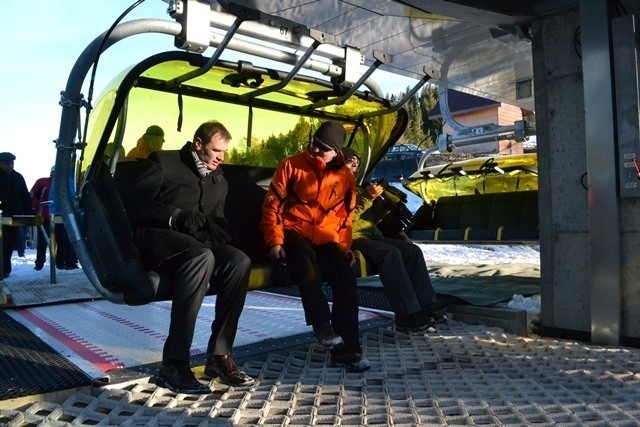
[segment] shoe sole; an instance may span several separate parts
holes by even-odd
[[[340,346],[344,345],[344,341],[340,336],[339,340],[337,339],[332,343],[327,343],[320,341],[322,340],[317,340],[318,344],[326,351],[334,350]]]
[[[416,327],[402,327],[395,326],[395,330],[398,332],[407,333],[417,333],[430,332],[435,329],[433,322],[428,324],[426,324]]]
[[[165,388],[175,393],[180,394],[209,394],[213,392],[209,388],[197,389],[181,389],[174,387],[167,382],[163,379],[157,376],[154,383],[159,387]],[[207,387],[204,384],[203,387]]]
[[[218,378],[223,384],[230,386],[236,387],[240,387],[251,386],[255,384],[255,379],[241,383],[233,383],[224,381],[220,374],[214,371],[209,371],[205,370],[204,372],[205,376],[210,377],[208,378],[214,379]]]
[[[330,365],[333,367],[345,368],[347,370],[351,372],[364,372],[370,369],[371,367],[370,365],[366,367],[362,368],[353,367],[352,365],[343,363],[337,363]]]
[[[435,325],[436,324],[441,324],[448,323],[449,318],[445,315],[443,315],[438,318],[434,318]]]

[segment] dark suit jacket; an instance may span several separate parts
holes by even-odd
[[[31,201],[30,195],[23,176],[14,170],[9,175],[0,170],[0,208],[3,216],[22,215],[32,214]]]
[[[134,229],[134,239],[146,268],[155,269],[164,261],[189,249],[207,247],[192,236],[169,229],[170,218],[175,216],[179,210],[198,210],[208,215],[224,218],[224,202],[228,191],[228,184],[220,167],[202,179],[197,171],[190,149],[190,142],[178,150],[152,152],[147,160],[128,160],[118,164],[115,179],[128,217]]]

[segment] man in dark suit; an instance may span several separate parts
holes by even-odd
[[[254,380],[237,367],[231,355],[239,318],[243,307],[247,290],[251,263],[250,258],[240,250],[229,245],[229,237],[221,226],[225,223],[223,212],[228,185],[220,166],[228,149],[231,136],[226,128],[217,121],[202,123],[196,131],[192,142],[188,142],[179,150],[153,152],[146,161],[136,160],[142,168],[133,179],[125,178],[116,171],[115,180],[127,180],[118,184],[124,205],[134,230],[134,239],[146,268],[158,272],[163,279],[169,278],[170,286],[164,297],[172,299],[171,319],[168,336],[164,346],[161,368],[157,376],[156,384],[178,393],[209,394],[210,388],[198,381],[190,368],[190,350],[198,312],[209,288],[216,294],[215,317],[207,350],[208,357],[204,371],[208,377],[219,377],[222,382],[234,386],[252,385]]]
[[[0,155],[0,210],[3,216],[24,215],[32,214],[30,195],[23,176],[14,169],[15,154],[3,151]],[[17,244],[18,234],[16,227],[2,225],[3,243],[3,278],[8,277],[12,271],[11,258],[13,251],[18,248]]]

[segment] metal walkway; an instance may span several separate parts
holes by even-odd
[[[49,426],[54,425],[189,426],[234,425],[391,425],[399,426],[436,425],[556,425],[570,426],[640,425],[640,349],[602,347],[574,342],[513,336],[484,326],[473,326],[452,321],[434,334],[416,335],[397,334],[388,326],[366,333],[362,341],[365,353],[373,368],[366,373],[348,373],[343,369],[329,367],[325,354],[314,345],[286,354],[271,354],[265,359],[244,362],[244,369],[258,380],[255,386],[248,388],[230,388],[212,380],[213,394],[202,396],[178,395],[149,383],[149,377],[95,389],[95,395],[75,394],[60,402],[39,402],[20,409],[0,409],[0,424],[7,425]]]
[[[303,331],[300,305],[291,296],[252,294],[243,316],[247,316],[233,352],[239,362],[258,382],[251,388],[231,388],[212,380],[212,394],[203,396],[177,395],[152,383],[162,339],[152,332],[166,330],[166,308],[161,304],[145,306],[145,316],[133,314],[134,323],[127,315],[137,309],[98,301],[90,288],[82,291],[83,274],[63,271],[55,288],[46,281],[13,278],[9,294],[13,307],[2,312],[0,338],[0,378],[7,384],[22,384],[27,376],[36,383],[32,395],[0,400],[0,425],[25,426],[110,425],[117,426],[306,425],[414,426],[421,425],[487,425],[640,426],[640,350],[513,335],[499,328],[461,323],[455,310],[449,324],[441,325],[437,333],[409,335],[395,332],[389,316],[385,314],[381,291],[368,290],[364,300],[376,309],[362,308],[363,349],[373,368],[361,374],[330,367],[326,355],[314,344],[310,333]],[[51,348],[52,335],[75,345],[75,353],[99,356],[84,373],[71,369],[81,365],[65,347]],[[78,334],[89,324],[100,324],[101,339],[69,339],[69,329]],[[110,330],[121,330],[121,339],[132,344],[128,346],[102,337]],[[263,336],[268,320],[276,322],[281,333],[268,337]],[[195,354],[192,360],[197,375],[201,377],[205,355]],[[42,305],[55,298],[73,300],[73,305]],[[62,376],[51,366],[52,360],[77,377]],[[77,325],[68,325],[59,311],[73,313]],[[260,326],[260,339],[250,339]],[[55,387],[45,389],[40,385],[53,382]],[[132,335],[134,330],[142,330],[141,335]],[[270,307],[276,304],[280,315]],[[203,322],[210,322],[205,312]]]

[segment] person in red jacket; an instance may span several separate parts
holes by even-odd
[[[358,309],[356,276],[351,266],[354,260],[350,247],[351,243],[351,216],[344,212],[351,212],[355,205],[356,188],[354,175],[346,168],[341,151],[346,135],[343,125],[333,120],[320,124],[307,150],[284,159],[277,167],[262,206],[262,216],[260,226],[271,260],[286,264],[293,280],[299,288],[307,324],[312,326],[319,343],[331,353],[331,364],[360,372],[370,368],[369,362],[363,357],[359,339]],[[331,288],[334,297],[331,311],[322,289],[322,283],[326,280]]]
[[[50,217],[49,210],[49,195],[55,167],[51,167],[50,176],[37,179],[30,191],[33,209],[43,218],[43,224],[37,228],[37,254],[34,269],[38,271],[42,269],[46,260],[46,252],[48,244],[49,236]]]

